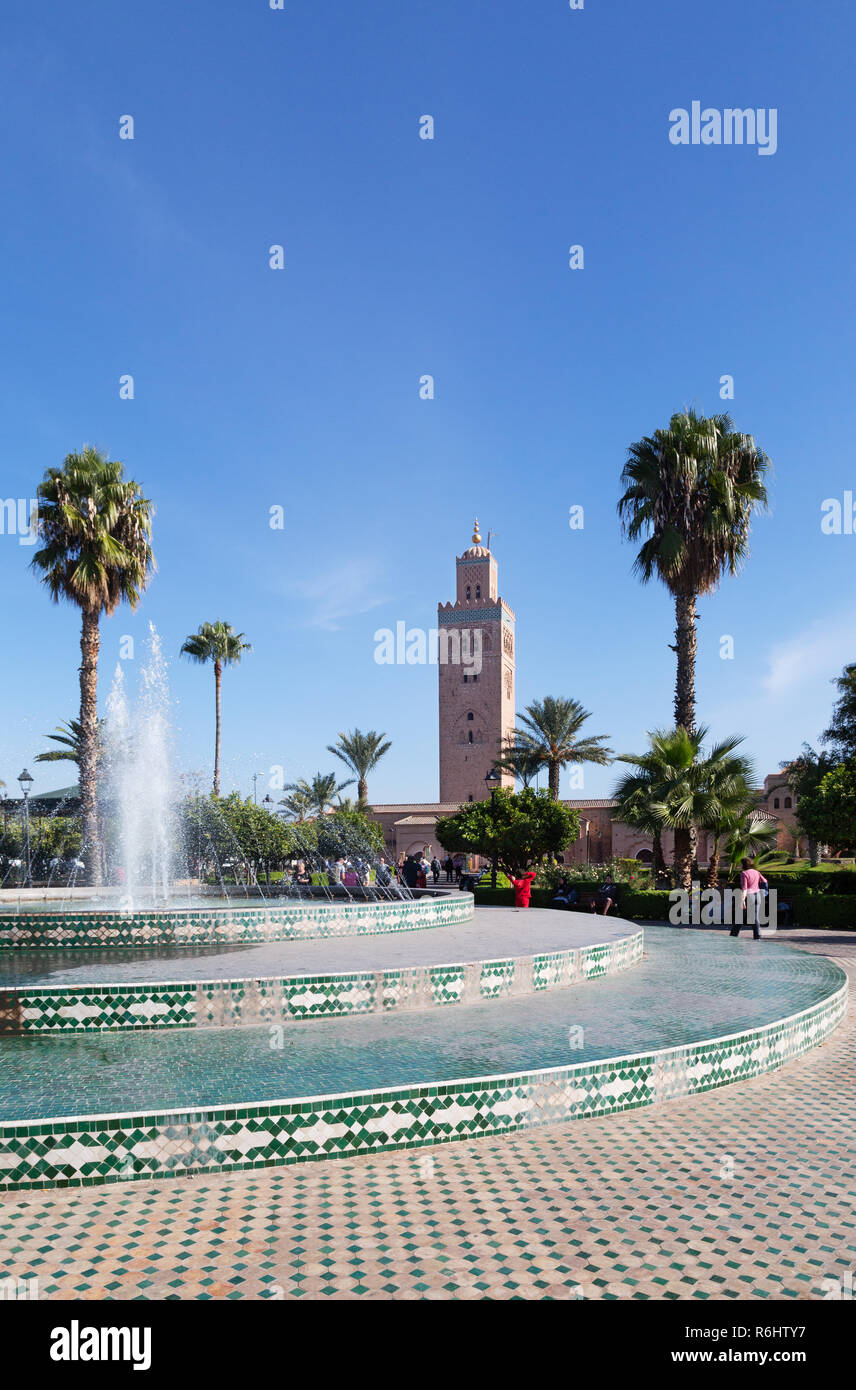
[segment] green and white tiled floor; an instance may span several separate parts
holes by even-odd
[[[182,1298],[561,1299],[569,1298],[822,1299],[856,1267],[856,1028],[849,1015],[826,1043],[774,1073],[666,1105],[474,1142],[230,1176],[7,1195],[0,1200],[0,1279],[38,1279],[39,1298],[122,1299]],[[787,940],[832,957],[852,973],[856,963],[856,938],[845,933],[788,933]]]

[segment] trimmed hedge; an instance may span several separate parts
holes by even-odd
[[[656,921],[669,921],[670,902],[668,890],[644,890],[642,891],[623,891],[619,899],[619,915],[630,919]]]
[[[856,871],[849,869],[832,870],[831,869],[801,869],[789,872],[778,869],[772,869],[766,874],[771,888],[775,887],[779,892],[844,895],[849,894],[856,894]],[[739,874],[735,881],[739,885]]]
[[[794,925],[798,927],[806,927],[833,928],[856,931],[856,902],[853,897],[847,894],[840,895],[824,894],[811,895],[793,894],[786,898],[782,897],[782,901],[789,901],[793,909]]]
[[[669,891],[641,891],[633,892],[622,886],[619,902],[618,916],[651,920],[668,920],[669,904]],[[477,905],[510,907],[514,905],[514,889],[489,888],[477,885],[474,896]],[[531,896],[531,907],[536,908],[549,908],[555,895],[552,890],[533,888]],[[591,912],[588,904],[572,910]],[[592,883],[590,892],[600,885]]]

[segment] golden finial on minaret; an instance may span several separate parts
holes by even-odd
[[[474,521],[474,531],[472,539],[474,544],[481,544],[481,538],[479,530],[479,522],[477,516]]]

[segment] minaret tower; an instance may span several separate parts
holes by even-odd
[[[498,594],[498,568],[492,553],[482,542],[476,517],[471,546],[456,560],[457,580],[455,603],[438,604],[439,656],[439,696],[440,802],[459,803],[486,798],[490,790],[484,779],[515,723],[515,620],[513,611]],[[505,772],[500,783],[512,788],[514,778]]]

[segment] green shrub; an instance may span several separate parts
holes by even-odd
[[[629,919],[657,921],[669,921],[670,903],[669,890],[641,890],[623,889],[619,901],[619,915]]]
[[[766,876],[771,888],[776,888],[780,894],[797,892],[815,895],[834,894],[839,896],[856,893],[856,872],[849,869],[801,869],[791,872],[784,872],[779,868]],[[739,874],[736,879],[736,885],[739,885]]]
[[[856,931],[856,902],[850,894],[834,895],[830,894],[802,895],[793,894],[788,900],[793,908],[794,925],[798,927],[841,929]]]
[[[484,906],[514,906],[514,891],[510,888],[498,888],[494,890],[488,886],[477,885],[474,891],[475,905]]]

